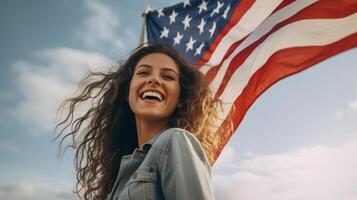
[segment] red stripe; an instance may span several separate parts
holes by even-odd
[[[284,49],[273,54],[269,59],[251,78],[248,84],[244,89],[241,95],[234,101],[235,109],[230,111],[234,125],[234,130],[238,127],[245,115],[247,111],[250,107],[261,94],[275,83],[284,78],[299,72],[321,61],[339,53],[357,46],[357,33],[356,33],[329,45],[323,46],[299,47],[287,49]],[[221,139],[219,147],[216,152],[215,156],[215,160],[217,159],[226,143],[227,143],[233,132],[221,137]],[[226,119],[222,124],[222,127],[229,122]]]
[[[295,2],[297,0],[284,0],[284,1],[279,4],[279,6],[272,12],[274,13],[287,6],[291,3]]]
[[[241,43],[243,41],[244,41],[247,36],[232,44],[223,57],[221,62],[217,65],[210,68],[206,74],[206,76],[210,83],[212,81],[219,70],[222,63]],[[276,12],[286,6],[292,2],[296,1],[294,0],[286,0],[279,4],[279,5],[272,13]],[[208,54],[209,56],[206,60],[205,56],[197,63],[200,67],[204,64],[208,62],[210,58],[213,53],[213,50],[212,52],[210,48],[209,51],[210,51]],[[220,42],[222,39],[227,33],[225,33],[219,40],[214,42]],[[219,44],[215,44],[214,51],[218,45]],[[249,8],[253,5],[252,3]],[[239,12],[243,12],[241,11],[236,11]],[[229,28],[231,29],[233,26]],[[247,11],[246,9],[245,12]]]
[[[239,22],[242,17],[251,7],[254,3],[256,1],[252,0],[242,0],[236,7],[229,21],[219,34],[218,34],[208,50],[204,53],[203,57],[197,62],[198,66],[200,66],[208,62],[213,53],[216,49],[218,45],[226,34]]]
[[[217,65],[209,69],[207,73],[206,72],[206,77],[209,82],[212,82],[215,77],[217,74],[224,60],[226,60],[237,47],[243,42],[246,37],[241,40],[237,42],[236,42],[232,45],[230,47],[223,58],[221,62]]]
[[[261,38],[239,53],[230,63],[226,71],[223,79],[217,91],[216,97],[219,97],[222,93],[231,77],[234,73],[245,60],[257,46],[261,44],[264,40],[276,31],[282,27],[286,25],[297,21],[309,19],[323,19],[340,18],[345,17],[356,12],[357,7],[357,3],[350,1],[349,3],[343,4],[337,1],[331,1],[327,0],[325,1],[319,1],[312,5],[302,10],[295,15],[288,19],[276,25],[271,31]],[[209,81],[213,79],[217,74],[220,66],[216,66],[210,77]]]

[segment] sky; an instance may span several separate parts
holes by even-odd
[[[3,0],[0,8],[0,184],[0,199],[27,200],[65,200],[74,199],[72,192],[75,182],[75,175],[73,161],[74,150],[67,150],[62,158],[58,158],[58,142],[53,141],[55,135],[56,109],[61,100],[74,94],[78,81],[83,78],[88,70],[105,71],[119,61],[125,59],[130,51],[138,44],[142,20],[141,14],[149,4],[155,9],[173,5],[179,1],[110,1],[87,0],[71,1],[37,0],[33,1]],[[357,50],[356,48],[331,58],[313,67],[279,82],[263,94],[253,105],[240,126],[213,167],[213,184],[216,198],[229,200],[240,199],[308,200],[313,199],[336,200],[357,200]]]

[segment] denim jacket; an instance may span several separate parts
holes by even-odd
[[[175,199],[186,200],[209,200],[214,199],[214,196],[211,184],[211,170],[209,162],[198,140],[192,134],[185,130],[177,128],[170,128],[162,131],[155,136],[148,142],[142,145],[139,149],[135,149],[133,154],[124,156],[122,158],[118,175],[112,190],[108,195],[107,200],[151,200],[164,199],[171,200]]]

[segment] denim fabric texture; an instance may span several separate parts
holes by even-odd
[[[153,138],[148,142],[142,145],[131,154],[123,157],[120,164],[120,168],[117,179],[110,194],[108,194],[107,200],[160,200],[164,199],[171,200],[209,200],[214,199],[214,196],[211,184],[211,170],[209,162],[197,138],[189,132],[185,130],[177,128],[169,128],[161,131]]]

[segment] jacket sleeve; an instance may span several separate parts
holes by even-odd
[[[165,199],[170,200],[183,200],[181,199],[190,200],[209,200],[214,199],[214,196],[211,183],[211,170],[209,162],[203,151],[199,141],[190,133],[182,130],[183,131],[175,131],[168,143],[167,154],[162,158],[160,176],[161,174],[161,186]]]

